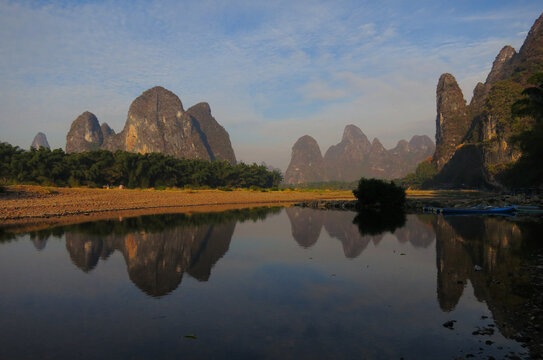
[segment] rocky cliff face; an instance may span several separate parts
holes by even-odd
[[[359,128],[353,125],[349,125],[345,128],[342,140],[339,144],[330,147],[323,158],[317,143],[313,138],[307,135],[299,139],[293,147],[291,161],[285,175],[285,183],[294,184],[308,182],[336,180],[341,181],[356,181],[363,176],[390,179],[402,177],[408,173],[414,171],[418,164],[433,154],[435,147],[431,139],[427,136],[415,136],[408,142],[402,139],[396,147],[390,150],[385,149],[377,137],[370,143],[366,136]]]
[[[103,143],[103,135],[98,120],[95,115],[88,111],[85,111],[73,122],[66,138],[66,153],[70,153],[87,151],[99,149]]]
[[[144,154],[155,152],[164,153],[178,157],[195,158],[211,160],[211,155],[198,129],[189,114],[185,113],[180,99],[173,93],[162,87],[154,87],[144,92],[132,102],[129,109],[126,123],[122,132],[117,135],[120,139],[120,144],[124,145],[122,150]]]
[[[208,104],[204,103],[199,104],[185,112],[181,100],[172,92],[158,85],[144,92],[132,102],[129,109],[127,119],[123,130],[118,135],[105,123],[100,126],[97,117],[87,111],[74,121],[67,137],[66,152],[79,152],[103,148],[111,151],[120,150],[145,154],[153,152],[163,153],[180,158],[197,158],[207,160],[219,159],[235,163],[235,157],[227,132],[216,121],[211,115],[211,111]]]
[[[477,115],[482,111],[485,103],[485,99],[493,85],[500,81],[510,77],[512,73],[511,64],[513,57],[517,54],[514,48],[506,44],[501,50],[496,57],[493,63],[492,68],[487,77],[485,83],[478,83],[474,90],[472,99],[470,103],[470,110],[472,115]]]
[[[510,64],[514,56],[517,54],[514,48],[506,44],[500,51],[496,57],[493,63],[491,70],[486,78],[485,85],[488,89],[497,82],[504,79],[508,78],[511,74]]]
[[[213,160],[222,160],[227,161],[232,164],[236,164],[236,159],[230,140],[229,135],[226,131],[215,119],[211,114],[210,104],[203,102],[193,106],[186,111],[194,119],[195,119],[202,135],[207,140]]]
[[[534,73],[539,71],[543,71],[543,15],[542,13],[536,21],[535,21],[518,53],[511,60],[509,70],[512,74],[512,80],[516,81],[522,84],[526,84],[526,80]]]
[[[318,182],[327,180],[324,162],[319,146],[315,139],[310,136],[306,135],[297,140],[292,149],[292,154],[290,163],[285,174],[285,183],[292,184],[296,184],[310,182]]]
[[[367,162],[369,169],[369,177],[374,178],[379,178],[400,177],[399,174],[403,172],[402,170],[401,159],[385,149],[379,140],[376,137],[372,142],[370,151],[367,156]]]
[[[367,137],[359,128],[354,125],[347,125],[344,130],[343,136],[341,142],[336,145],[331,146],[325,153],[324,158],[327,174],[333,175],[333,179],[347,181],[353,181],[358,179],[362,176],[369,176],[369,171],[366,158],[371,150],[371,144]]]
[[[462,141],[468,130],[470,124],[470,120],[468,116],[466,104],[462,92],[457,83],[455,77],[448,73],[441,75],[436,89],[437,106],[436,129],[436,148],[433,160],[439,170],[443,167],[446,162],[452,157],[457,147]]]
[[[516,161],[522,154],[511,145],[510,138],[515,132],[515,120],[511,113],[511,105],[520,98],[523,88],[527,85],[526,79],[537,71],[543,71],[543,13],[534,23],[518,54],[511,46],[504,46],[495,59],[491,70],[484,84],[479,82],[474,90],[474,95],[467,110],[462,105],[461,93],[450,74],[443,74],[439,81],[437,94],[436,151],[434,155],[434,161],[442,172],[437,178],[439,185],[456,187],[468,184],[472,186],[500,186],[495,177],[507,164]],[[468,133],[464,132],[465,118],[469,126]],[[464,147],[462,143],[469,143],[470,147]],[[526,123],[520,127],[526,128],[530,124]],[[471,165],[466,167],[466,161]]]
[[[101,129],[104,141],[104,142],[112,136],[116,135],[115,134],[115,131],[112,129],[110,127],[107,123],[102,123],[100,127]]]
[[[50,149],[50,147],[45,134],[41,132],[37,132],[39,133],[35,136],[31,145],[31,147],[36,149],[45,148]]]

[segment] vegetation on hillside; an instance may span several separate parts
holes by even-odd
[[[253,187],[268,188],[278,186],[282,179],[281,173],[277,171],[268,171],[265,166],[253,164],[252,165],[242,164],[232,165],[225,161],[208,161],[196,159],[180,159],[160,153],[141,154],[119,151],[112,152],[104,150],[67,154],[61,149],[50,150],[43,148],[26,151],[5,143],[0,143],[0,182],[6,184],[34,184],[50,186],[71,187],[83,186],[96,187],[122,185],[129,188],[172,187]]]
[[[502,136],[506,136],[519,131],[525,124],[521,121],[525,118],[514,116],[511,110],[513,104],[522,98],[523,88],[520,84],[508,80],[504,80],[496,83],[491,89],[486,99],[485,105],[483,109],[483,114],[486,119],[496,119],[496,133]]]
[[[522,93],[525,97],[517,101],[512,107],[513,114],[520,117],[531,117],[534,122],[533,126],[512,137],[512,141],[518,145],[522,152],[521,158],[504,172],[503,179],[508,186],[515,187],[520,187],[539,186],[543,185],[543,166],[540,165],[543,158],[543,71],[535,74],[528,79],[529,83],[537,85],[525,89]]]
[[[398,184],[405,188],[417,189],[421,189],[430,184],[432,180],[437,173],[437,169],[435,165],[429,161],[424,161],[419,163],[414,173],[409,173],[404,177],[398,180]]]

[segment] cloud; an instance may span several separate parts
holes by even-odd
[[[329,146],[338,142],[346,123],[355,123],[370,137],[378,136],[386,146],[393,146],[397,140],[422,133],[434,136],[435,86],[441,73],[449,72],[455,75],[468,101],[476,82],[484,80],[496,55],[503,45],[510,44],[518,48],[534,18],[535,1],[508,13],[488,4],[471,12],[456,8],[451,14],[439,4],[388,2],[384,6],[352,1],[331,2],[317,1],[276,2],[232,1],[109,1],[77,3],[51,1],[44,3],[0,1],[0,122],[2,139],[27,148],[37,131],[45,131],[53,147],[63,146],[70,123],[83,111],[90,110],[118,131],[122,129],[130,102],[145,90],[155,85],[162,85],[179,95],[185,108],[202,101],[210,103],[214,117],[229,131],[238,157],[248,161],[265,162],[286,169],[291,147],[298,137],[308,133],[318,139],[324,153]],[[502,27],[476,22],[476,15],[493,22],[501,16],[512,16]]]
[[[301,88],[301,92],[306,99],[313,100],[317,100],[330,101],[339,99],[343,98],[348,95],[346,89],[334,88],[327,83],[323,81],[314,81],[309,83],[308,83]]]

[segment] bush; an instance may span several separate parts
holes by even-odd
[[[232,191],[234,190],[230,187],[226,187],[221,186],[217,187],[218,190],[223,191]]]
[[[375,208],[401,208],[405,205],[406,195],[405,190],[401,187],[396,185],[392,182],[376,179],[371,179],[361,178],[356,189],[352,191],[358,201],[357,206],[360,209]]]

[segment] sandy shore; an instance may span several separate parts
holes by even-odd
[[[271,191],[267,192],[243,190],[226,191],[214,190],[161,190],[96,189],[78,188],[60,188],[21,185],[7,187],[5,192],[0,194],[0,225],[6,226],[38,224],[62,224],[116,217],[161,213],[221,211],[236,208],[290,204],[302,201],[323,199],[328,200],[355,199],[350,191]]]

